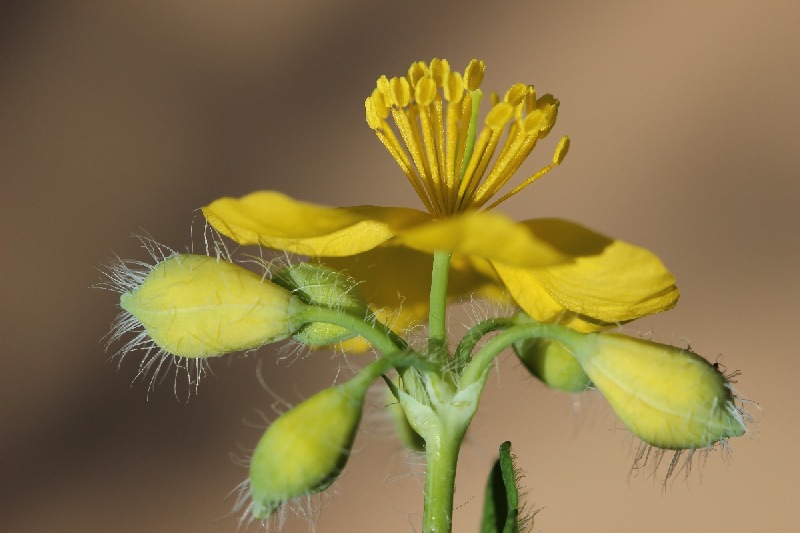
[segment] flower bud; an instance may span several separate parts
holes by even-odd
[[[528,371],[551,388],[572,393],[583,392],[591,385],[591,381],[573,355],[559,342],[541,338],[537,339],[530,339],[514,344],[514,351]]]
[[[299,263],[285,268],[275,274],[273,278],[274,282],[289,290],[307,304],[335,309],[360,317],[366,317],[368,313],[367,305],[357,292],[355,282],[347,276],[333,269],[314,263]],[[307,325],[293,335],[293,339],[306,345],[319,346],[331,344],[352,338],[355,334],[341,326],[325,323],[315,322]]]
[[[176,254],[157,264],[144,276],[139,285],[120,295],[120,306],[139,322],[156,345],[165,352],[187,358],[203,358],[256,347],[288,337],[290,333],[289,307],[290,293],[249,270],[224,260],[202,255]]]
[[[257,445],[252,457],[249,477],[252,502],[251,513],[257,519],[265,519],[283,503],[294,498],[319,492],[326,488],[334,481],[346,464],[360,419],[365,395],[370,383],[357,378],[344,384],[326,389],[316,394],[279,417],[267,430]]]
[[[746,430],[743,418],[734,403],[734,397],[727,380],[714,366],[693,352],[662,344],[611,333],[593,333],[569,340],[575,356],[595,385],[605,396],[614,410],[630,430],[645,442],[660,448],[677,450],[703,448],[728,438],[742,435]]]

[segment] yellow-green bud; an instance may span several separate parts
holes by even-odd
[[[734,403],[734,397],[727,380],[712,364],[691,351],[612,333],[594,333],[577,337],[574,344],[570,341],[574,354],[594,384],[605,396],[614,410],[630,430],[645,442],[660,448],[677,450],[703,448],[728,438],[742,435],[746,430],[743,418]]]
[[[357,378],[346,383],[319,392],[279,417],[267,430],[255,448],[251,461],[249,479],[252,502],[251,513],[257,519],[265,519],[283,503],[294,498],[322,491],[334,481],[346,464],[360,419],[365,395],[369,383]]]
[[[567,392],[583,392],[591,385],[591,381],[580,364],[564,345],[559,342],[546,339],[530,339],[514,344],[514,351],[528,371],[551,388]]]
[[[187,358],[204,358],[258,347],[264,344],[286,338],[290,335],[289,307],[290,293],[249,270],[224,260],[202,255],[178,254],[167,258],[151,269],[138,286],[120,296],[120,306],[142,324],[146,332],[159,348],[168,353]]]
[[[368,315],[368,307],[358,293],[355,281],[340,272],[319,264],[311,263],[300,263],[283,268],[273,276],[273,281],[295,294],[306,304],[334,309],[362,318]],[[352,338],[356,335],[346,328],[328,323],[314,322],[307,325],[293,335],[294,340],[312,346],[321,346],[331,344]]]

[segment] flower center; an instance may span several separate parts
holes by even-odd
[[[378,78],[375,91],[365,100],[367,122],[404,172],[428,211],[435,216],[446,216],[472,209],[491,209],[520,191],[563,161],[569,146],[569,140],[565,135],[558,143],[551,164],[544,167],[487,205],[502,189],[532,151],[539,138],[545,137],[555,124],[559,103],[550,93],[537,98],[534,87],[520,83],[513,85],[501,100],[493,93],[492,106],[484,120],[484,128],[477,134],[478,113],[483,94],[480,89],[485,69],[484,62],[472,59],[463,74],[451,70],[447,60],[434,59],[428,64],[420,61],[412,64],[406,76],[389,79],[385,76]],[[391,115],[402,144],[386,119]],[[504,129],[507,133],[504,142],[500,143]]]

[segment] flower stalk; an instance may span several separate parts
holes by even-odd
[[[446,251],[435,251],[433,257],[432,280],[430,294],[429,329],[429,341],[428,348],[432,359],[442,362],[447,358],[446,333],[446,313],[448,280],[451,254]]]
[[[433,533],[450,533],[452,526],[453,499],[454,497],[456,473],[459,452],[466,428],[449,428],[445,426],[440,437],[426,442],[426,470],[423,519],[423,531]]]
[[[293,297],[291,303],[293,321],[296,325],[294,329],[300,329],[304,324],[317,323],[325,323],[341,327],[367,340],[373,348],[385,355],[407,348],[407,343],[389,328],[375,319],[370,319],[366,317],[359,317],[334,309],[304,304],[299,298]]]

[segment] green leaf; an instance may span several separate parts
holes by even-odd
[[[507,441],[500,446],[499,456],[492,469],[486,486],[483,516],[481,526],[481,533],[519,533],[519,495],[516,476],[511,449],[511,443]]]

